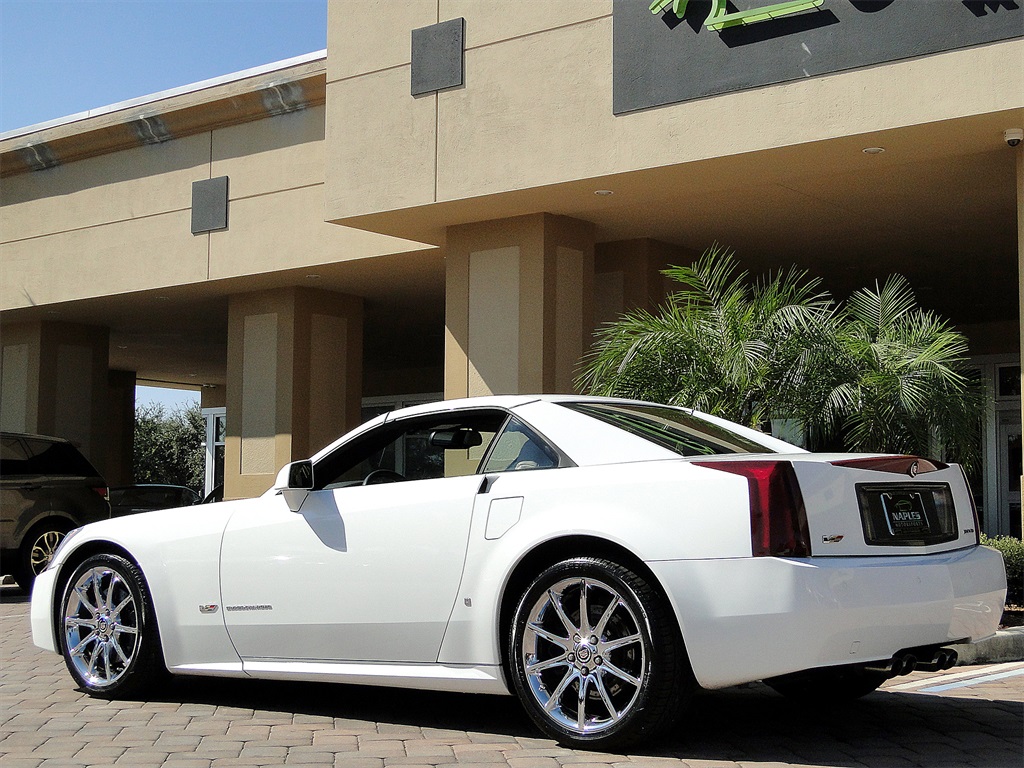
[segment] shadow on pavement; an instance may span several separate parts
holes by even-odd
[[[912,765],[945,766],[977,765],[992,768],[1021,768],[1020,735],[1024,726],[1024,713],[1020,702],[958,699],[922,694],[879,692],[843,705],[810,707],[793,703],[759,684],[700,694],[681,724],[682,731],[651,749],[632,750],[633,754],[674,757],[691,760],[746,761],[834,766],[862,765],[872,768]]]
[[[962,699],[910,693],[878,692],[843,706],[810,708],[792,703],[761,685],[751,685],[699,694],[675,733],[654,743],[634,745],[629,755],[712,761],[748,761],[823,766],[863,765],[869,768],[893,768],[904,765],[1021,767],[1019,735],[1024,727],[1024,709],[1019,702]],[[540,737],[514,698],[333,684],[176,678],[158,700],[332,717],[359,721],[528,738]]]
[[[251,709],[261,711],[294,713],[431,728],[493,733],[511,736],[533,737],[538,735],[514,698],[504,696],[461,694],[393,688],[324,683],[309,683],[188,677],[175,677],[168,683],[162,695],[147,700],[194,703]]]
[[[8,603],[13,604],[24,603],[28,603],[30,598],[29,594],[15,584],[5,585],[0,586],[0,603]]]

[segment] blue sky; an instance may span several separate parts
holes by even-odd
[[[326,48],[326,0],[0,0],[0,133]]]
[[[156,387],[136,386],[136,406],[154,403],[163,405],[168,412],[189,404],[200,401],[200,395],[199,391],[173,389],[164,387]]]

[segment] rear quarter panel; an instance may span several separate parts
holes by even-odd
[[[473,515],[468,553],[460,590],[439,658],[444,663],[499,664],[500,660],[498,619],[505,585],[516,566],[529,552],[545,542],[568,536],[591,536],[620,545],[644,561],[750,557],[751,551],[747,486],[734,476],[697,467],[684,461],[670,460],[604,466],[502,473],[496,477],[487,493],[478,495]],[[519,519],[497,539],[486,539],[487,521],[493,504],[507,511],[508,499],[522,499]]]

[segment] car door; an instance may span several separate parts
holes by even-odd
[[[232,642],[243,659],[280,659],[336,661],[435,662],[460,584],[472,512],[483,478],[474,473],[481,454],[507,416],[499,413],[420,417],[407,424],[385,424],[314,464],[314,486],[297,513],[290,511],[282,495],[263,497],[250,509],[234,514],[225,531],[221,568],[223,613]]]

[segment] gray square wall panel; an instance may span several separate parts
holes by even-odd
[[[228,225],[228,176],[193,182],[192,187],[192,202],[191,233],[196,234],[212,231],[226,229]]]
[[[464,67],[464,21],[462,17],[421,28],[412,30],[411,67],[411,94],[415,96],[463,85]]]

